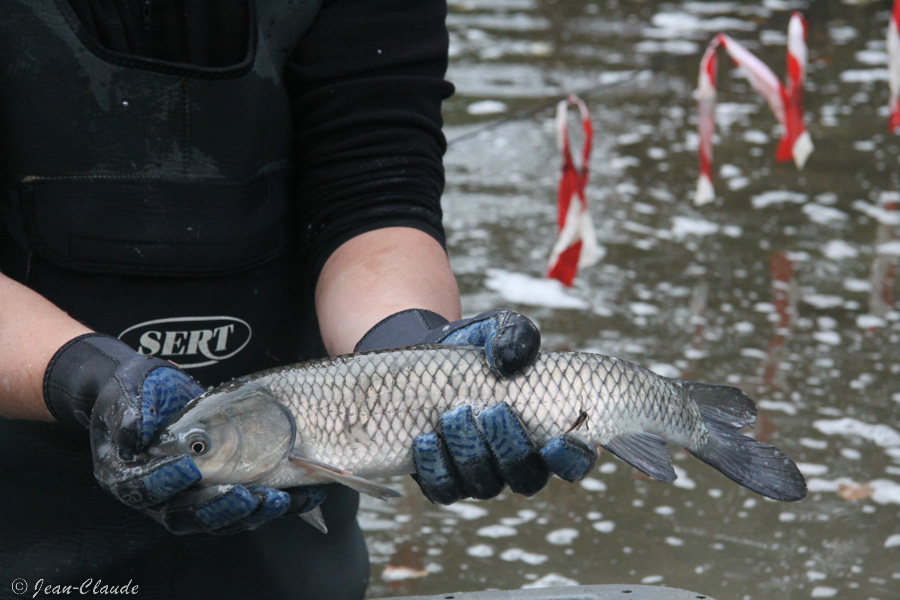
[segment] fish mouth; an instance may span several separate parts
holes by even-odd
[[[180,448],[180,443],[178,438],[175,434],[168,430],[163,430],[153,439],[145,450],[145,454],[154,458],[158,457],[171,456],[184,453],[184,449]]]

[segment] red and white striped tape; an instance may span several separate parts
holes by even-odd
[[[891,132],[898,132],[900,128],[900,0],[895,0],[892,16],[888,30],[887,37],[888,62],[890,95],[890,116],[889,127]]]
[[[557,196],[558,216],[558,237],[551,253],[548,264],[548,277],[559,280],[566,286],[571,286],[579,268],[595,264],[599,259],[599,251],[593,226],[588,210],[585,192],[588,178],[588,166],[592,145],[592,129],[587,105],[573,93],[557,105],[556,121],[557,143],[563,159],[562,172]],[[576,167],[571,153],[568,128],[568,109],[571,104],[579,109],[585,137],[580,166]]]
[[[724,48],[750,84],[766,101],[777,120],[782,124],[784,131],[775,158],[781,162],[793,159],[798,168],[802,169],[813,147],[810,137],[803,123],[802,96],[807,64],[806,23],[800,13],[793,13],[788,29],[787,84],[783,85],[772,70],[742,45],[725,34],[720,33],[711,41],[702,58],[698,83],[698,117],[700,170],[694,203],[700,205],[711,202],[715,196],[712,180],[712,155],[715,126],[714,116],[717,95],[716,82],[718,47]]]

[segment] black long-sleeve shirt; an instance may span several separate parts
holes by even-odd
[[[314,281],[328,256],[343,242],[363,232],[387,226],[401,225],[421,229],[443,244],[440,202],[444,182],[442,156],[445,149],[440,105],[454,90],[444,79],[447,63],[446,4],[416,0],[332,0],[324,2],[314,23],[295,48],[283,77],[291,94],[294,119],[300,224],[310,259],[310,273]],[[247,0],[218,0],[212,3],[183,0],[69,0],[86,31],[108,50],[174,62],[210,67],[223,67],[238,63],[247,55],[250,5]]]

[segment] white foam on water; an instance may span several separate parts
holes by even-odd
[[[876,247],[876,251],[878,254],[890,256],[900,256],[900,240],[895,240],[880,244]]]
[[[542,577],[531,583],[523,585],[521,589],[547,588],[554,587],[576,586],[580,583],[573,579],[555,573],[551,573]]]
[[[768,144],[771,140],[770,136],[764,132],[757,130],[748,130],[742,135],[742,139],[747,142],[753,144]]]
[[[886,225],[900,225],[900,211],[890,211],[878,206],[869,203],[862,200],[857,200],[852,203],[853,208],[865,214],[870,217],[875,219],[880,223]]]
[[[843,44],[853,40],[859,35],[855,27],[847,25],[841,26],[833,26],[829,27],[828,32],[831,39],[838,44]],[[849,0],[845,0],[847,3]]]
[[[870,65],[886,65],[889,57],[885,51],[866,49],[855,52],[854,56],[857,61],[863,64]]]
[[[826,435],[835,435],[851,437],[860,437],[868,440],[883,448],[900,447],[900,433],[886,424],[869,424],[849,417],[838,419],[821,419],[813,422],[813,427]]]
[[[844,280],[844,289],[850,292],[869,292],[872,288],[872,282],[865,279],[856,279],[849,277]]]
[[[565,309],[585,310],[589,307],[588,303],[570,293],[559,281],[547,278],[539,278],[519,273],[515,273],[499,269],[487,269],[487,278],[484,284],[486,288],[498,292],[505,301],[517,304]]]
[[[564,528],[555,530],[548,533],[545,538],[548,543],[555,545],[569,545],[573,540],[579,536],[579,533],[577,529],[569,528]]]
[[[893,534],[886,539],[884,543],[884,547],[887,548],[896,547],[900,547],[900,534]]]
[[[896,504],[900,505],[900,484],[892,480],[882,479],[876,479],[865,483],[872,489],[871,500],[877,504]],[[809,493],[835,493],[839,492],[842,486],[857,487],[860,483],[848,477],[842,477],[831,480],[815,477],[811,477],[807,479],[807,485]]]
[[[862,457],[862,453],[855,449],[851,448],[842,448],[840,451],[841,456],[850,460],[861,460]]]
[[[808,196],[804,194],[787,190],[772,190],[756,195],[751,198],[751,204],[753,208],[760,209],[772,206],[787,204],[803,204],[807,202]]]
[[[760,112],[760,106],[755,103],[719,102],[716,107],[716,127],[722,134],[727,133],[731,126],[738,122],[747,120],[749,116],[754,115]]]
[[[615,528],[615,523],[611,521],[599,521],[592,524],[593,529],[599,532],[604,533],[611,533]]]
[[[846,213],[836,208],[824,206],[814,203],[808,203],[803,206],[802,210],[809,218],[813,222],[819,224],[829,224],[847,221],[849,217]]]
[[[454,513],[461,518],[465,520],[473,520],[481,518],[487,515],[488,511],[483,507],[463,501],[448,505],[441,505],[440,509]]]
[[[720,228],[719,224],[706,220],[695,217],[675,216],[672,220],[672,225],[671,232],[674,239],[681,240],[689,236],[707,236],[715,234],[719,232]]]
[[[700,14],[712,14],[731,13],[738,12],[742,6],[742,2],[734,2],[722,1],[718,2],[712,1],[688,1],[681,4],[679,7],[688,12]]]
[[[427,570],[417,569],[408,567],[388,565],[382,573],[381,578],[387,582],[394,582],[420,578],[429,575],[429,571]]]
[[[660,12],[652,17],[651,22],[654,28],[645,28],[643,33],[646,37],[657,38],[670,38],[697,37],[698,32],[739,31],[737,30],[751,31],[756,29],[755,23],[738,19],[725,17],[700,17],[682,12]]]
[[[828,448],[828,443],[826,440],[822,440],[810,438],[801,438],[799,441],[800,445],[809,448],[822,450]]]
[[[499,556],[500,559],[508,562],[514,562],[518,561],[533,565],[538,565],[548,561],[548,556],[540,554],[528,552],[522,549],[516,548],[512,548],[502,552]]]
[[[828,598],[836,596],[838,593],[838,589],[832,587],[826,586],[817,586],[813,588],[810,594],[812,598]]]
[[[675,366],[667,363],[653,363],[648,366],[649,370],[664,377],[677,378],[682,374],[682,370]]]
[[[842,339],[839,333],[832,331],[819,331],[813,333],[812,336],[817,341],[833,346],[837,346],[841,344]]]
[[[845,300],[840,296],[821,294],[811,294],[803,296],[802,301],[818,309],[827,309],[840,307],[844,304]]]
[[[685,55],[693,55],[699,53],[701,46],[697,43],[685,40],[645,40],[637,43],[633,46],[635,52],[639,53],[652,54],[658,53],[662,54]]]
[[[784,401],[761,400],[757,402],[758,407],[767,411],[776,411],[791,415],[797,414],[797,406],[791,403]]]
[[[859,315],[856,319],[856,325],[861,329],[867,329],[878,328],[886,326],[887,322],[884,318],[874,315]]]
[[[888,81],[889,77],[888,69],[884,68],[876,69],[846,70],[840,74],[840,81],[847,83],[870,83]]]
[[[868,483],[874,489],[872,500],[879,504],[900,504],[900,484],[892,480],[878,479]]]
[[[484,100],[471,103],[467,106],[466,110],[468,114],[477,116],[484,115],[490,115],[505,113],[508,109],[507,105],[503,102],[495,100]]]
[[[518,510],[516,517],[505,517],[500,520],[500,524],[508,526],[517,526],[533,520],[538,517],[538,513],[536,511],[528,509]]]
[[[483,537],[496,538],[507,537],[511,537],[518,534],[518,530],[514,527],[503,525],[493,525],[484,527],[477,530],[476,534]]]
[[[828,468],[826,465],[806,463],[798,463],[797,466],[805,477],[820,476],[828,472]]]
[[[490,557],[494,555],[494,549],[490,545],[484,544],[476,544],[476,545],[469,547],[466,551],[467,554],[474,557],[482,558],[486,558]]]
[[[795,522],[797,519],[797,514],[790,512],[783,512],[779,514],[779,522]]]
[[[603,492],[607,490],[606,484],[602,481],[598,479],[591,477],[586,477],[579,482],[582,488],[588,491],[597,492]]]
[[[629,307],[631,314],[638,316],[652,316],[659,313],[659,308],[652,304],[641,302],[633,302]]]
[[[688,476],[687,471],[677,466],[673,465],[673,468],[676,474],[676,479],[673,483],[674,486],[683,489],[691,490],[696,489],[696,482]]]
[[[399,527],[399,523],[393,520],[383,519],[377,517],[373,514],[368,512],[361,512],[356,516],[360,527],[363,531],[375,532],[376,531],[384,531],[396,529]]]

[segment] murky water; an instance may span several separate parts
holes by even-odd
[[[451,3],[452,66],[449,76],[459,91],[446,107],[448,137],[446,211],[449,244],[467,315],[506,304],[529,314],[540,324],[547,348],[595,351],[637,361],[663,374],[743,386],[758,402],[762,413],[754,434],[781,447],[800,464],[810,483],[809,499],[792,505],[762,500],[681,451],[674,456],[679,479],[673,486],[646,480],[607,454],[589,479],[574,487],[557,480],[531,500],[505,494],[496,500],[441,507],[428,504],[407,479],[394,481],[408,496],[392,503],[365,501],[361,516],[374,562],[370,597],[568,584],[646,583],[685,588],[723,599],[804,598],[900,598],[900,312],[895,275],[900,255],[900,138],[887,133],[887,81],[885,40],[890,1],[764,1],[466,0]],[[698,209],[691,202],[698,171],[694,92],[701,53],[714,34],[727,31],[783,76],[789,11],[803,10],[809,21],[810,66],[805,100],[807,123],[816,148],[803,172],[773,159],[781,127],[723,54],[720,58],[715,177],[718,201]],[[581,273],[570,291],[549,285],[542,277],[555,236],[555,198],[559,169],[551,108],[460,139],[488,123],[552,104],[567,93],[586,91],[595,134],[588,195],[604,260]]]

